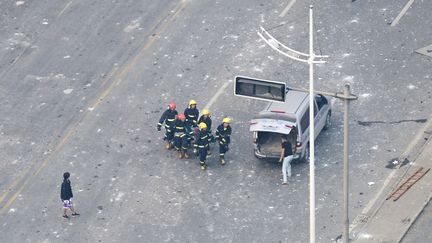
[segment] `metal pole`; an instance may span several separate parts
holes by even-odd
[[[349,106],[350,100],[347,98],[344,101],[344,149],[343,153],[344,165],[344,171],[343,186],[344,194],[343,217],[343,221],[344,225],[343,236],[342,238],[344,243],[348,243],[349,237],[349,221],[348,206],[349,202],[348,201],[349,197],[348,193],[349,189],[349,167],[348,148],[349,140],[348,131],[349,121],[348,123]],[[344,95],[345,97],[350,97],[350,88],[349,84],[345,84]]]
[[[314,96],[313,87],[314,89],[313,66],[314,57],[313,48],[313,5],[310,5],[309,22],[309,76],[309,135],[310,139],[309,144],[309,153],[310,159],[309,163],[310,177],[310,199],[309,197],[310,205],[310,243],[315,243],[315,184],[314,161],[314,141],[315,137],[314,126]]]

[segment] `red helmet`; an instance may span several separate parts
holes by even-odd
[[[169,109],[173,110],[176,109],[176,104],[174,102],[170,102],[168,105]]]
[[[181,113],[177,115],[177,119],[180,120],[181,120],[185,119],[185,115],[182,113]]]

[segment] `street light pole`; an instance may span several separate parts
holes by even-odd
[[[315,115],[314,106],[314,73],[313,64],[321,64],[327,62],[323,60],[329,56],[323,55],[315,55],[313,52],[313,5],[310,5],[309,14],[309,54],[303,53],[292,49],[284,45],[278,41],[261,26],[261,32],[257,33],[271,48],[283,55],[292,59],[306,63],[309,65],[309,138],[309,179],[309,188],[310,224],[310,243],[315,243],[316,238],[315,231],[315,167],[314,144],[315,135],[314,126],[314,113]]]
[[[309,14],[309,58],[308,62],[309,66],[309,139],[309,174],[310,172],[309,181],[309,192],[310,228],[310,243],[315,243],[315,187],[315,173],[314,163],[315,165],[314,146],[315,135],[314,126],[314,88],[313,63],[314,59],[313,46],[313,7],[314,6],[310,5]]]
[[[344,145],[343,158],[344,162],[343,183],[344,202],[343,207],[343,230],[342,239],[344,243],[348,243],[349,237],[349,219],[348,210],[349,196],[348,192],[349,188],[349,165],[348,148],[349,139],[348,135],[349,131],[349,124],[348,120],[349,116],[349,104],[352,100],[356,100],[359,98],[350,92],[350,87],[347,83],[343,92],[341,93],[336,92],[334,93],[314,90],[313,64],[322,64],[326,62],[324,59],[329,57],[326,55],[315,55],[313,52],[313,5],[310,5],[309,14],[309,54],[303,53],[292,49],[286,46],[277,40],[262,27],[260,27],[261,31],[256,33],[274,50],[285,56],[297,61],[303,62],[309,64],[309,90],[291,87],[287,90],[295,90],[305,92],[309,92],[309,118],[310,140],[309,142],[310,166],[310,242],[315,243],[315,169],[314,165],[315,161],[314,150],[314,141],[315,137],[314,126],[314,93],[316,93],[333,97],[344,100]],[[318,61],[314,59],[318,57]]]

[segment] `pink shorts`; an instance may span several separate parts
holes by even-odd
[[[67,209],[73,206],[73,199],[71,198],[68,200],[63,200],[63,208],[66,209]]]

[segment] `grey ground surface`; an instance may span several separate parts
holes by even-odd
[[[271,31],[274,36],[294,49],[307,52],[308,3],[297,1],[285,17],[278,17],[288,3],[282,0],[194,1],[87,1],[0,1],[0,233],[4,242],[165,242],[306,242],[309,236],[308,166],[300,163],[292,165],[294,175],[288,186],[281,186],[280,164],[257,160],[252,153],[251,135],[248,131],[248,121],[267,103],[232,96],[232,79],[236,75],[284,81],[293,86],[308,88],[307,65],[290,60],[274,52],[256,34],[260,24],[268,29],[283,24]],[[431,114],[431,58],[413,52],[432,43],[431,1],[417,1],[394,28],[389,25],[405,4],[405,0],[355,1],[324,0],[315,2],[316,52],[332,56],[327,64],[316,66],[316,89],[340,92],[345,83],[351,83],[352,91],[360,97],[352,106],[351,121],[350,214],[353,219],[374,195],[390,172],[385,166],[404,150],[411,138]],[[216,125],[225,114],[233,118],[233,137],[227,165],[220,167],[214,154],[210,159],[208,172],[199,171],[197,159],[179,160],[174,152],[168,152],[163,149],[162,133],[156,132],[156,124],[168,101],[175,100],[181,112],[190,98],[197,99],[199,108],[212,101],[211,111]],[[316,144],[316,178],[317,242],[329,242],[341,233],[342,176],[342,104],[334,100],[332,126],[318,137]],[[78,219],[62,220],[59,187],[63,171],[70,171],[77,210],[82,214]],[[211,100],[220,88],[223,94]]]
[[[431,242],[432,240],[432,235],[430,231],[430,230],[432,226],[432,207],[430,202],[429,202],[414,224],[412,226],[401,242],[403,243],[420,242]]]

